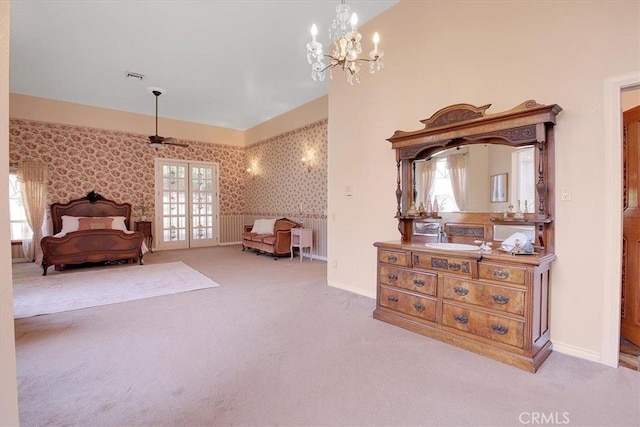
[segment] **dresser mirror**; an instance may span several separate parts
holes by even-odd
[[[415,160],[412,165],[413,197],[417,208],[426,207],[429,201],[438,203],[437,210],[441,212],[516,212],[519,208],[522,213],[533,213],[536,205],[536,189],[535,148],[531,145],[523,147],[515,147],[499,144],[473,144],[440,151],[426,158]],[[491,184],[501,177],[500,185],[505,197],[499,201],[492,197],[492,191],[498,191]],[[458,165],[465,173],[459,174],[450,171],[451,164]],[[457,178],[461,184],[457,188],[453,188]]]
[[[506,240],[507,238],[515,233],[521,233],[527,236],[530,241],[535,241],[535,237],[536,231],[535,226],[531,225],[515,225],[497,224],[493,226],[493,240],[500,242]]]

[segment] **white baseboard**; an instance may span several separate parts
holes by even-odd
[[[243,243],[240,241],[236,242],[229,242],[219,243],[219,246],[237,245],[241,245]]]
[[[601,354],[597,352],[557,341],[552,341],[553,351],[554,351],[587,360],[602,364],[607,364],[602,361]],[[617,367],[617,365],[613,367]]]
[[[356,294],[374,299],[376,299],[376,294],[375,292],[371,293],[367,292],[360,288],[357,288],[346,285],[345,284],[333,281],[329,281],[327,282],[328,286],[329,286],[348,291]]]

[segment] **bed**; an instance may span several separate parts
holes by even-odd
[[[143,256],[146,251],[143,234],[138,231],[130,231],[131,204],[125,203],[119,203],[106,199],[94,192],[90,192],[87,196],[81,199],[73,200],[66,204],[54,203],[50,207],[53,230],[53,235],[42,238],[41,243],[43,254],[42,266],[43,270],[43,277],[47,275],[48,268],[53,265],[56,271],[61,271],[66,265],[115,261],[137,262],[143,264]]]

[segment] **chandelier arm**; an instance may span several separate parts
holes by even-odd
[[[324,57],[336,62],[336,64],[331,64],[326,67],[322,70],[320,71],[323,71],[331,67],[344,63],[346,63],[346,60],[341,60],[336,58],[331,55],[325,53]],[[351,61],[349,62],[374,62],[380,58],[381,57],[377,56],[374,58],[358,58]]]

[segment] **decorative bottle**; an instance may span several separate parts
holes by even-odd
[[[407,212],[407,215],[410,216],[418,216],[418,211],[415,205],[415,202],[412,202]]]
[[[434,199],[432,209],[432,215],[435,217],[439,216],[438,215],[439,210],[437,196],[434,196]]]
[[[524,217],[524,215],[521,210],[520,205],[520,200],[518,200],[517,209],[514,215],[514,218],[519,219],[523,219]]]
[[[425,210],[426,216],[432,216],[432,204],[430,196],[428,196],[427,200],[427,204]]]

